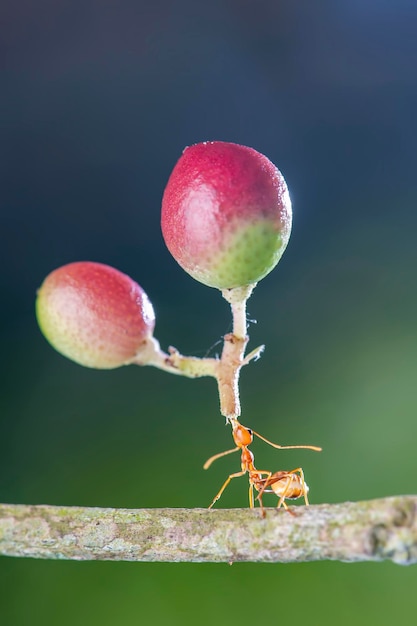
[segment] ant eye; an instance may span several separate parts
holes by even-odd
[[[249,434],[250,434],[252,437],[253,433],[252,429],[249,428],[247,429]]]

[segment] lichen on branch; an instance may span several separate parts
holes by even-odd
[[[179,562],[299,562],[323,560],[354,561],[375,561],[390,560],[398,564],[407,565],[417,563],[417,496],[397,496],[367,501],[294,507],[295,517],[282,510],[268,509],[264,519],[260,516],[259,509],[189,509],[123,509],[30,505],[0,504],[0,555],[52,559]]]

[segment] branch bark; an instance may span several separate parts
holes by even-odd
[[[243,509],[214,510],[200,509],[121,509],[31,505],[0,504],[0,555],[53,559],[184,562],[299,562],[321,560],[360,561],[375,561],[388,560],[405,565],[417,563],[417,496],[399,496],[360,502],[293,507],[294,516],[282,510],[268,509],[265,520],[260,517],[259,510]]]

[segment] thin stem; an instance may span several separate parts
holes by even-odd
[[[153,336],[143,345],[135,358],[131,363],[138,365],[148,365],[156,367],[169,373],[194,378],[208,376],[216,377],[216,369],[217,359],[209,358],[203,358],[183,356],[173,347],[169,347],[169,353],[165,353],[160,347],[160,343]]]
[[[216,373],[220,402],[220,406],[221,414],[229,421],[240,416],[241,412],[239,389],[239,381],[240,371],[244,363],[244,353],[248,338],[240,338],[231,333],[224,337],[224,344],[221,358],[217,364]]]
[[[224,298],[230,304],[233,318],[233,330],[232,332],[234,336],[240,339],[246,338],[247,328],[247,322],[246,307],[247,301],[251,295],[256,285],[256,283],[242,287],[222,290],[222,294]]]
[[[238,418],[241,413],[239,390],[239,378],[241,368],[252,360],[256,360],[263,350],[263,346],[258,347],[245,357],[245,350],[249,339],[247,335],[246,303],[256,284],[243,287],[223,290],[222,295],[230,303],[233,320],[233,332],[225,335],[221,358],[201,358],[185,356],[173,347],[169,348],[169,353],[162,352],[159,342],[154,338],[148,339],[142,346],[132,363],[138,365],[152,365],[167,372],[192,378],[207,376],[213,377],[217,379],[220,404],[220,411],[227,421]]]
[[[247,333],[246,304],[256,284],[243,287],[222,290],[222,296],[230,303],[233,320],[233,331],[225,336],[222,356],[217,368],[217,377],[220,401],[221,412],[227,421],[238,418],[241,413],[239,386],[239,377],[242,366],[246,364],[244,356],[246,347],[249,340]],[[259,350],[254,356],[260,355]]]

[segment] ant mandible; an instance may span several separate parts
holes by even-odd
[[[252,444],[254,435],[273,447],[279,449],[310,449],[316,451],[321,451],[320,447],[308,445],[303,445],[283,446],[270,441],[251,429],[244,426],[235,418],[229,418],[232,428],[232,434],[236,447],[218,454],[214,455],[207,460],[204,465],[204,469],[208,469],[215,460],[222,457],[235,452],[241,449],[241,471],[229,475],[210,505],[209,510],[219,500],[222,494],[233,478],[242,476],[247,472],[249,475],[249,504],[250,508],[254,508],[253,488],[260,492],[260,498],[258,497],[263,512],[262,500],[262,496],[265,490],[269,492],[274,490],[274,485],[277,490],[276,492],[280,497],[281,506],[283,506],[286,498],[297,497],[301,496],[290,495],[291,489],[296,487],[295,483],[296,479],[287,479],[288,485],[282,494],[284,476],[277,477],[270,482],[272,477],[280,473],[278,472],[274,474],[267,470],[257,470],[254,465],[254,455],[247,447]],[[297,475],[295,470],[292,472],[283,472],[285,476]]]

